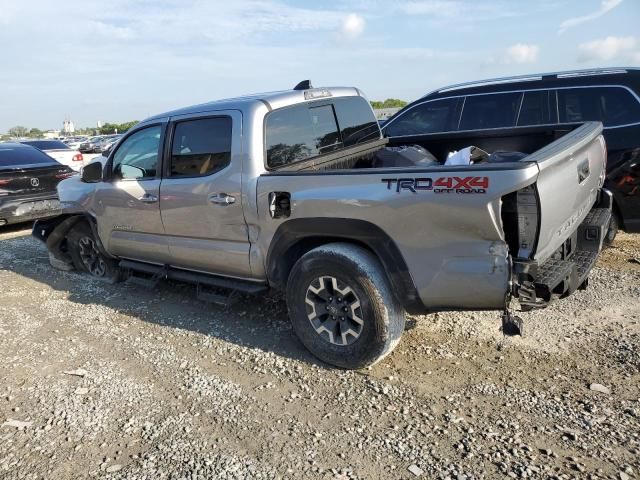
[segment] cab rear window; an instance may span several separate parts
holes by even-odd
[[[343,97],[319,104],[303,104],[274,111],[267,116],[265,137],[267,164],[268,168],[277,168],[316,156],[335,151],[341,148],[348,147],[364,142],[381,138],[380,130],[368,102],[363,97]]]

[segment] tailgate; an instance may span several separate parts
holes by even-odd
[[[606,166],[606,148],[602,133],[602,124],[598,122],[588,122],[554,142],[530,155],[527,160],[536,162],[540,170],[536,185],[539,203],[539,232],[536,252],[533,258],[539,262],[547,260],[572,234],[586,217],[597,198],[599,190],[603,183]]]

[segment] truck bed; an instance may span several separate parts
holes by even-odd
[[[362,220],[378,227],[396,243],[408,267],[409,273],[423,303],[431,308],[499,308],[503,303],[512,274],[510,265],[513,260],[543,264],[553,256],[563,255],[596,201],[604,178],[605,155],[601,123],[590,122],[566,132],[538,134],[529,143],[541,147],[519,162],[457,166],[438,165],[426,168],[372,168],[367,161],[383,143],[333,158],[317,159],[303,168],[272,171],[261,176],[258,181],[258,205],[266,206],[271,192],[289,192],[291,205],[290,218],[271,219],[268,207],[258,211],[264,227],[259,239],[259,248],[266,249],[281,224],[295,218],[306,219],[318,216]],[[452,138],[450,146],[442,149],[459,147],[460,138]],[[499,140],[494,140],[495,150],[505,150]],[[528,234],[527,244],[522,240]],[[516,211],[505,212],[510,207]]]

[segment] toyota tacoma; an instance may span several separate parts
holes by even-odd
[[[273,289],[285,292],[290,319],[297,336],[310,351],[325,362],[344,368],[360,368],[377,362],[393,349],[404,331],[405,315],[445,310],[489,309],[502,312],[504,329],[520,327],[507,308],[514,297],[524,310],[544,307],[551,301],[587,286],[588,275],[599,254],[611,213],[611,194],[604,189],[606,150],[599,121],[561,129],[552,127],[506,144],[498,137],[484,143],[485,155],[471,155],[468,163],[451,165],[446,157],[465,143],[461,136],[410,145],[384,138],[367,99],[357,88],[313,88],[307,80],[291,90],[224,100],[184,108],[148,118],[127,132],[107,158],[84,166],[80,177],[65,180],[57,187],[63,214],[34,224],[33,235],[45,242],[55,262],[114,282],[126,277],[151,286],[164,278],[195,283],[200,298],[219,301],[241,291],[259,294]]]

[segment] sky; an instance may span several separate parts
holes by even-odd
[[[142,118],[175,108],[249,93],[288,89],[304,79],[311,79],[314,86],[359,86],[371,100],[398,98],[410,101],[447,84],[495,77],[601,66],[640,66],[640,0],[328,0],[323,2],[283,0],[60,0],[0,0],[0,133],[18,125],[43,129],[60,128],[67,117],[78,126],[95,126],[97,121],[118,123]]]

